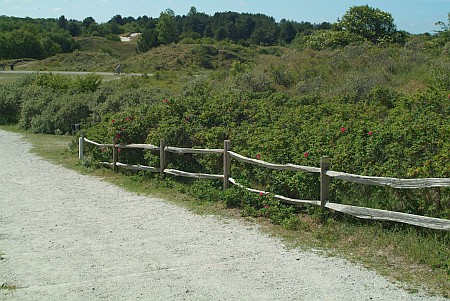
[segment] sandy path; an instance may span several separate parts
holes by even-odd
[[[45,161],[29,153],[30,145],[22,140],[19,135],[0,131],[0,217],[0,251],[5,254],[0,262],[0,283],[16,284],[19,288],[14,291],[0,290],[0,299],[5,300],[390,300],[442,300],[407,293],[376,274],[342,260],[321,257],[312,253],[288,250],[277,240],[260,233],[256,227],[236,221],[194,215],[188,211],[157,199],[129,193],[93,177],[81,175]]]

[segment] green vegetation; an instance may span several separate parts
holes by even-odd
[[[79,47],[71,36],[66,30],[57,27],[55,23],[47,19],[23,19],[11,17],[0,16],[0,59],[7,59],[12,63],[11,59],[21,59],[25,58],[40,59],[52,56],[59,53],[64,53],[71,52]]]
[[[125,173],[113,173],[110,169],[98,168],[86,168],[77,158],[75,136],[34,134],[17,130],[16,126],[0,126],[1,129],[18,132],[33,144],[32,151],[56,163],[81,172],[96,176],[136,193],[158,196],[187,208],[198,214],[213,214],[229,218],[244,218],[250,221],[259,223],[264,231],[282,238],[287,245],[294,248],[322,250],[326,255],[343,257],[377,271],[383,275],[404,283],[406,287],[412,290],[424,288],[433,293],[450,297],[450,283],[448,277],[449,260],[448,256],[449,240],[446,236],[435,232],[412,227],[378,222],[366,222],[339,215],[330,215],[325,224],[321,220],[320,213],[311,208],[304,208],[297,210],[276,203],[268,196],[251,195],[244,191],[234,188],[224,192],[220,188],[220,183],[204,180],[181,182],[174,178],[167,177],[162,180],[157,175]],[[257,204],[259,207],[251,207],[251,203]],[[243,206],[242,212],[235,207]]]
[[[119,35],[135,32],[143,33],[137,44],[136,51],[145,52],[161,44],[166,45],[176,42],[192,43],[203,40],[222,41],[228,41],[243,45],[264,45],[268,46],[289,44],[294,41],[298,45],[320,49],[327,45],[344,46],[353,43],[370,42],[375,44],[384,43],[396,43],[403,44],[407,33],[397,32],[391,14],[366,6],[357,6],[349,9],[340,21],[334,24],[325,22],[321,24],[312,24],[308,22],[296,22],[283,19],[278,23],[271,17],[261,14],[254,14],[229,12],[215,13],[212,17],[204,13],[199,13],[195,7],[191,7],[187,15],[176,16],[174,10],[168,9],[160,14],[159,18],[155,19],[145,16],[137,18],[129,17],[124,18],[120,15],[113,16],[107,23],[99,24],[91,17],[87,17],[83,21],[67,20],[63,15],[58,19],[41,19],[19,18],[0,16],[0,59],[14,59],[31,58],[38,59],[47,58],[59,53],[67,53],[79,48],[73,37],[86,37],[99,36],[111,41],[120,42]]]
[[[226,138],[231,140],[233,150],[246,156],[276,163],[291,163],[318,167],[322,156],[330,156],[332,170],[364,175],[405,178],[450,177],[450,122],[450,65],[448,25],[440,21],[441,30],[433,35],[412,35],[397,31],[390,14],[365,6],[352,8],[335,24],[310,25],[282,20],[279,24],[267,16],[227,12],[208,16],[191,9],[187,16],[176,16],[168,9],[157,19],[115,17],[102,27],[90,19],[85,19],[76,39],[80,49],[72,53],[56,55],[44,60],[19,65],[18,69],[39,70],[43,69],[111,71],[116,63],[123,64],[126,72],[140,72],[143,76],[124,76],[110,82],[95,74],[82,77],[68,77],[55,74],[30,74],[16,80],[0,81],[0,124],[13,124],[35,133],[60,134],[70,133],[72,124],[79,123],[89,139],[106,143],[116,139],[121,143],[157,143],[164,138],[168,145],[180,147],[220,148]],[[67,160],[67,165],[110,178],[115,182],[126,181],[133,191],[143,188],[159,191],[168,187],[182,192],[179,203],[189,203],[195,210],[234,213],[259,221],[295,246],[314,247],[361,262],[386,274],[415,284],[425,283],[438,293],[450,296],[450,233],[388,223],[366,222],[309,207],[293,207],[280,204],[273,199],[273,193],[301,199],[319,199],[318,175],[284,171],[271,171],[242,163],[233,163],[232,176],[244,185],[269,191],[270,195],[258,196],[234,187],[224,192],[219,182],[167,178],[162,182],[157,175],[125,173],[121,175],[96,168],[99,161],[111,160],[111,150],[88,147],[83,163]],[[450,188],[403,190],[358,185],[335,180],[331,184],[333,202],[450,219]],[[169,167],[192,172],[222,173],[222,158],[212,155],[168,155]],[[153,152],[122,149],[119,156],[121,162],[158,166],[159,155]],[[115,34],[143,31],[139,41],[120,43],[102,33]],[[59,28],[67,30],[78,22],[58,19]],[[60,139],[67,140],[67,136],[52,136],[46,143]]]

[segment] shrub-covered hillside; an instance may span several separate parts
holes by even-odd
[[[116,137],[123,143],[158,143],[159,139],[165,139],[169,145],[184,147],[220,147],[225,139],[230,139],[235,150],[245,155],[276,163],[290,163],[318,166],[321,156],[330,156],[333,170],[365,175],[406,178],[429,177],[450,177],[449,152],[450,138],[450,64],[448,26],[442,22],[442,30],[433,36],[421,35],[412,36],[397,31],[389,14],[366,6],[352,8],[331,28],[310,32],[310,37],[296,35],[289,46],[263,46],[230,39],[213,39],[203,36],[172,40],[179,43],[158,43],[144,52],[132,50],[139,42],[128,44],[84,34],[77,40],[81,50],[70,54],[61,54],[23,67],[40,69],[44,66],[67,70],[110,70],[114,64],[123,63],[126,72],[142,72],[142,76],[124,76],[108,82],[95,74],[77,78],[51,74],[35,74],[24,77],[16,82],[3,84],[0,90],[0,123],[18,123],[21,128],[44,133],[69,133],[73,123],[84,123],[88,137],[107,143]],[[435,189],[407,191],[361,187],[343,183],[333,183],[334,201],[448,218],[450,214],[450,195],[448,189]],[[316,198],[318,191],[316,176],[286,172],[273,172],[237,165],[232,176],[289,197]],[[191,171],[218,172],[221,162],[216,158],[192,156],[184,159],[175,156],[169,161]],[[120,159],[132,163],[155,165],[158,158],[148,153],[138,154],[124,150]],[[384,15],[381,25],[375,22],[368,28],[352,22],[352,16],[372,16]],[[165,11],[154,29],[178,20]],[[234,22],[246,17],[267,20],[266,16],[222,15],[235,17]],[[92,152],[93,160],[102,159],[108,153]],[[37,23],[52,28],[51,21]],[[57,25],[64,28],[64,19],[60,18]],[[192,11],[187,19],[197,15]]]
[[[15,83],[6,84],[1,88],[2,123],[18,123],[22,128],[45,133],[67,133],[73,123],[97,121],[96,125],[85,129],[89,138],[107,143],[117,136],[124,143],[156,143],[164,138],[170,146],[220,148],[224,139],[231,139],[234,150],[250,157],[257,157],[270,162],[318,166],[320,157],[326,155],[331,158],[333,170],[366,175],[407,178],[430,177],[450,177],[449,155],[450,145],[450,101],[449,60],[444,48],[423,50],[420,40],[403,47],[388,47],[369,45],[351,45],[335,50],[294,50],[287,48],[247,48],[225,44],[164,46],[159,53],[168,62],[157,61],[162,67],[152,76],[127,77],[107,82],[95,74],[84,77],[70,78],[59,75],[40,74],[30,75]],[[450,218],[450,195],[448,189],[406,191],[361,187],[343,183],[335,183],[333,200],[366,206]],[[286,196],[317,199],[318,188],[315,176],[299,173],[271,172],[239,165],[233,173],[235,177]],[[188,159],[175,157],[169,160],[179,168],[193,171],[218,172],[221,162],[215,158],[193,156]],[[157,158],[149,154],[137,154],[123,151],[121,161],[155,165]],[[148,53],[129,60],[142,60],[141,65],[156,63],[147,59]],[[91,153],[94,159],[102,159],[106,153]],[[206,68],[198,58],[202,58],[214,68]]]

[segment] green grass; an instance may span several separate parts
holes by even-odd
[[[299,215],[302,225],[300,230],[288,230],[281,226],[272,224],[265,218],[245,218],[260,224],[262,229],[268,233],[281,238],[288,247],[309,250],[313,249],[320,250],[324,255],[342,257],[375,271],[393,280],[401,282],[404,287],[412,292],[424,290],[430,293],[450,297],[450,262],[448,256],[450,252],[450,237],[449,233],[428,230],[390,223],[373,222],[361,221],[340,215],[330,216],[326,223],[322,223],[318,215],[302,213]],[[38,155],[58,164],[84,174],[96,176],[135,193],[144,195],[149,194],[180,205],[198,214],[213,214],[229,218],[242,218],[238,211],[229,209],[221,202],[201,201],[186,193],[190,188],[184,184],[170,178],[162,179],[157,176],[115,173],[105,168],[93,169],[85,168],[77,158],[75,139],[71,136],[63,136],[32,134],[28,132],[21,132],[12,126],[0,126],[0,129],[18,132],[28,141],[33,144],[32,151]]]
[[[0,75],[0,84],[7,83],[11,83],[15,82],[19,79],[25,75],[23,74],[15,74],[7,73],[3,73],[1,74]]]

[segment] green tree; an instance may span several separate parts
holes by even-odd
[[[203,35],[206,26],[208,22],[209,16],[203,13],[199,13],[195,7],[191,7],[186,17],[183,16],[182,19],[184,19],[182,26],[183,32],[192,32],[197,33],[201,35]]]
[[[72,37],[75,37],[80,35],[82,29],[81,27],[81,23],[77,21],[72,20],[70,21],[69,21],[67,25],[67,29]]]
[[[124,25],[124,21],[121,15],[116,15],[114,16],[113,16],[109,22],[110,23],[116,23],[118,25]]]
[[[343,31],[347,31],[360,37],[376,44],[382,42],[388,41],[391,42],[395,42],[399,41],[399,35],[396,29],[392,15],[377,8],[373,8],[366,5],[362,6],[352,6],[335,25],[336,30]]]
[[[61,15],[58,20],[58,27],[62,29],[67,30],[68,21],[67,20],[64,15]]]
[[[242,40],[248,40],[251,36],[254,30],[256,23],[254,19],[249,15],[247,14],[242,14],[236,21],[236,25],[237,29],[239,32],[239,39]]]
[[[155,29],[147,29],[142,32],[142,33],[138,40],[136,48],[136,51],[139,53],[147,52],[150,49],[159,45],[158,36],[158,35]]]
[[[445,22],[441,21],[436,22],[435,25],[441,27],[441,29],[436,31],[437,33],[437,38],[438,44],[444,45],[445,43],[450,42],[450,13],[448,13],[448,20],[447,25]]]
[[[44,51],[40,41],[39,37],[32,33],[25,30],[21,29],[19,30],[15,30],[11,32],[12,41],[10,41],[11,49],[13,53],[11,58],[29,58],[42,59],[44,56]]]
[[[88,29],[91,25],[96,23],[95,19],[92,17],[86,17],[82,22],[84,27],[87,29]]]
[[[280,38],[282,42],[289,44],[293,41],[296,36],[297,32],[294,25],[294,22],[288,21],[284,19],[283,18],[280,22],[279,26],[280,28]]]
[[[158,40],[163,44],[169,44],[177,41],[178,37],[174,11],[170,9],[167,9],[163,12],[161,12],[158,22],[156,26],[156,31],[158,34]]]
[[[221,26],[215,30],[214,37],[216,40],[221,41],[227,38],[228,34],[228,33],[225,27]]]
[[[256,21],[256,25],[254,30],[250,38],[253,43],[259,45],[276,45],[278,39],[279,31],[278,25],[273,18],[262,14],[258,14],[254,16]]]

